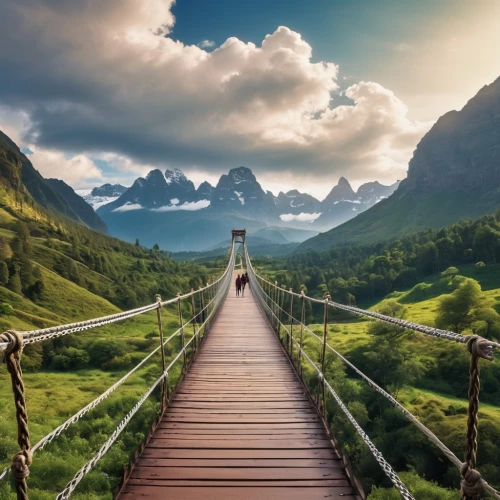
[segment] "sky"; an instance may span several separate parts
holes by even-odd
[[[276,192],[295,188],[323,198],[342,175],[355,187],[372,179],[388,184],[405,177],[407,165],[418,142],[441,114],[460,108],[482,87],[500,76],[500,0],[294,0],[255,0],[243,2],[228,0],[11,0],[0,3],[0,129],[12,137],[44,176],[61,178],[77,189],[87,189],[105,182],[129,184],[152,169],[180,168],[197,184],[206,179],[215,185],[220,175],[241,164],[251,168],[264,188]]]

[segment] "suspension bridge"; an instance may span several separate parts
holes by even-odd
[[[0,344],[11,379],[17,420],[19,451],[14,455],[11,466],[0,473],[0,481],[11,478],[19,500],[28,500],[29,467],[36,458],[36,452],[45,447],[100,404],[154,356],[161,356],[161,372],[104,443],[57,496],[58,500],[69,499],[82,481],[114,444],[148,398],[158,395],[160,402],[159,416],[133,457],[114,496],[124,500],[168,498],[172,500],[210,499],[362,499],[366,496],[336,442],[326,401],[333,401],[364,443],[403,499],[413,499],[412,494],[344,404],[325,374],[327,352],[333,353],[377,392],[384,397],[425,435],[461,473],[460,493],[462,500],[477,500],[484,497],[500,499],[500,493],[490,486],[476,469],[481,359],[493,361],[493,351],[500,345],[478,336],[467,336],[414,323],[331,301],[329,296],[319,299],[285,289],[259,275],[252,266],[244,230],[233,230],[228,264],[222,276],[212,284],[165,301],[158,296],[155,302],[140,308],[92,320],[27,332],[8,331],[0,336]],[[469,404],[464,459],[460,459],[436,436],[392,396],[327,343],[329,312],[333,308],[391,323],[433,337],[463,344],[470,354]],[[38,442],[31,446],[21,360],[22,346],[122,321],[155,310],[160,340],[159,345],[118,381]],[[232,291],[236,265],[236,246],[242,244],[250,284],[243,297],[236,297]],[[319,336],[307,327],[304,307],[308,300],[324,309],[323,336]],[[180,320],[178,330],[164,339],[162,307],[175,306]],[[315,339],[320,347],[320,359],[313,359],[304,346],[305,336]],[[167,364],[166,347],[175,338],[180,338],[180,349]],[[172,385],[171,374],[178,363],[182,366],[181,376]],[[315,374],[313,385],[304,376],[304,366],[309,366]],[[185,319],[186,303],[190,312],[189,320]]]

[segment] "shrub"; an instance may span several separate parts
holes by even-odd
[[[99,339],[92,343],[89,349],[90,361],[93,366],[99,367],[103,367],[104,364],[108,362],[113,358],[123,356],[129,352],[130,350],[125,342],[113,339]]]
[[[84,350],[71,347],[62,347],[52,359],[51,368],[57,370],[61,370],[80,369],[86,367],[90,360],[90,355]]]
[[[14,314],[14,310],[12,306],[9,303],[3,302],[1,303],[0,304],[0,315],[10,315]]]

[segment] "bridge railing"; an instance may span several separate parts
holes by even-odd
[[[135,309],[99,318],[44,329],[22,332],[8,331],[0,335],[0,352],[3,351],[8,371],[11,377],[17,419],[19,451],[14,455],[11,466],[0,472],[0,480],[7,478],[10,471],[13,474],[18,500],[28,500],[27,479],[33,455],[37,451],[45,447],[107,398],[138,370],[159,353],[161,354],[161,370],[158,377],[134,406],[120,422],[115,430],[90,460],[81,468],[58,496],[58,500],[68,499],[80,482],[106,453],[147,399],[159,388],[160,392],[160,417],[165,410],[171,397],[169,374],[174,366],[182,359],[182,370],[177,385],[187,370],[189,363],[193,360],[230,288],[235,262],[235,246],[234,241],[230,249],[228,264],[222,276],[217,280],[201,288],[168,300],[163,300],[157,295],[154,303]],[[21,354],[24,345],[40,342],[125,320],[155,310],[160,340],[159,345],[126,374],[100,395],[31,447],[27,411],[21,365]],[[170,305],[175,307],[180,327],[165,340],[164,336],[162,317],[162,308]],[[176,337],[180,337],[180,350],[167,366],[165,347]],[[190,313],[189,321],[185,321],[183,312],[187,302]]]
[[[431,440],[458,469],[462,475],[461,490],[461,500],[478,500],[482,493],[496,499],[500,499],[500,493],[488,484],[476,469],[476,459],[478,444],[478,418],[480,382],[479,377],[479,363],[481,358],[492,361],[494,348],[500,348],[500,344],[475,335],[469,336],[430,327],[331,301],[329,294],[322,300],[306,296],[303,292],[297,293],[279,286],[277,282],[273,282],[257,274],[252,264],[245,245],[245,256],[251,287],[260,305],[287,352],[297,372],[307,387],[303,374],[303,363],[310,365],[316,374],[318,379],[317,386],[310,394],[329,432],[326,411],[326,395],[330,395],[352,425],[403,499],[413,499],[412,495],[393,469],[360,426],[325,376],[326,351],[331,352],[366,381],[370,387],[383,396],[411,422]],[[328,315],[330,309],[336,309],[379,320],[430,336],[464,344],[470,354],[469,399],[465,461],[463,462],[433,433],[392,396],[327,343]],[[321,305],[323,309],[323,334],[322,338],[309,329],[306,323],[306,301]],[[313,361],[306,351],[304,344],[306,334],[320,343],[321,353],[319,362]],[[285,308],[285,297],[289,298],[287,302],[289,309]]]

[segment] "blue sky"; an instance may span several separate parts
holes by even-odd
[[[489,46],[490,39],[483,40],[477,34],[475,24],[489,24],[487,17],[500,13],[497,0],[301,0],[266,0],[240,1],[222,0],[211,2],[200,0],[178,0],[172,11],[177,19],[171,36],[186,43],[196,44],[204,40],[212,40],[218,46],[232,35],[246,41],[259,42],[281,24],[301,34],[313,48],[313,60],[333,61],[340,65],[341,88],[355,81],[366,80],[375,81],[392,90],[406,102],[410,101],[410,115],[419,119],[434,120],[449,109],[460,107],[483,85],[489,83],[500,74],[500,56],[494,57]],[[488,52],[490,64],[473,65],[457,87],[449,88],[449,80],[442,81],[442,90],[435,83],[431,89],[415,88],[408,79],[413,77],[415,69],[426,72],[421,64],[426,55],[432,59],[432,53],[425,54],[430,42],[438,56],[447,40],[469,34],[469,29],[474,34],[477,44],[471,44],[472,55],[482,48]],[[466,62],[473,63],[471,54],[465,53],[459,61],[453,61],[452,74],[456,75],[456,65],[460,63],[462,71],[467,71]],[[431,100],[433,105],[427,106],[415,93]],[[452,62],[446,59],[441,61],[444,68]],[[432,100],[435,93],[440,95],[439,101]],[[451,94],[443,99],[445,93]]]
[[[104,182],[130,183],[153,168],[180,168],[197,184],[206,179],[213,183],[230,168],[241,165],[251,167],[265,188],[275,192],[299,187],[322,198],[342,175],[355,185],[375,179],[388,184],[405,177],[408,162],[419,140],[442,114],[461,107],[482,87],[500,76],[500,1],[494,0],[295,0],[255,0],[251,1],[161,0],[19,0],[0,3],[0,45],[11,48],[0,53],[0,66],[11,68],[0,81],[0,128],[33,153],[29,157],[44,176],[61,178],[77,188],[88,188]],[[206,40],[214,43],[211,47],[199,47]]]

